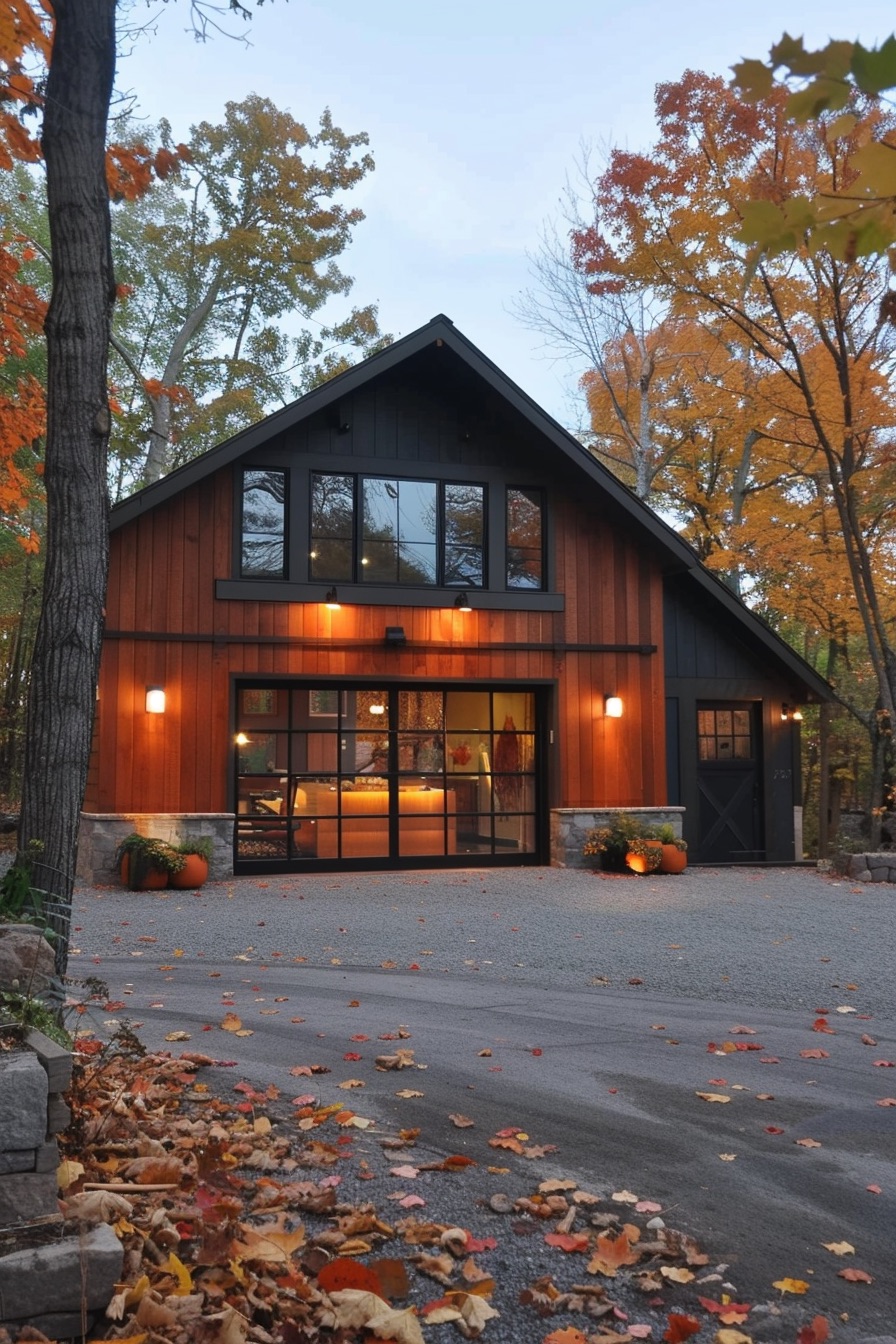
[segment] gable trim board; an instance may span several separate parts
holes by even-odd
[[[497,687],[491,713],[519,689],[556,682],[557,691],[539,701],[539,796],[554,807],[661,806],[678,801],[663,792],[696,775],[696,744],[688,738],[697,698],[725,699],[736,687],[706,674],[682,678],[661,618],[682,603],[712,628],[726,649],[745,649],[751,676],[736,691],[760,706],[766,758],[778,760],[786,747],[773,719],[779,704],[830,699],[828,685],[788,645],[702,565],[691,548],[464,337],[446,317],[439,318],[111,509],[113,553],[100,709],[86,810],[93,814],[221,814],[233,792],[234,696],[221,685],[307,685],[310,678],[357,687],[372,675],[394,689],[396,713],[406,691],[424,681],[449,699],[462,684],[483,680]],[[496,483],[524,485],[520,441],[549,484],[549,586],[542,590],[476,589],[468,625],[457,625],[454,610],[457,588],[345,584],[348,611],[323,620],[323,583],[238,578],[233,573],[232,517],[235,494],[228,469],[247,459],[256,466],[272,444],[278,461],[303,463],[289,432],[358,395],[386,374],[392,399],[410,396],[408,416],[458,380],[483,392],[480,407],[501,420],[485,427],[486,451],[499,454],[481,473]],[[419,477],[429,460],[367,443],[351,456],[351,434],[331,468]],[[143,681],[171,685],[166,723],[149,725],[139,718]],[[170,755],[154,793],[139,776],[151,729]],[[603,718],[603,696],[622,686],[628,699],[629,719],[613,724]],[[766,827],[773,859],[792,858],[793,831]],[[137,754],[134,769],[113,770],[106,759],[117,743]],[[400,646],[383,652],[384,626],[408,627]],[[780,815],[781,797],[764,775],[767,805]],[[296,717],[281,729],[296,743],[307,730]],[[687,801],[684,827],[693,848],[693,803]],[[422,426],[419,442],[438,440],[439,427]],[[208,723],[207,741],[192,719],[200,708]],[[393,763],[396,808],[402,767],[396,753]],[[457,478],[466,460],[462,443],[452,460]],[[445,794],[468,795],[445,774]],[[665,727],[665,701],[676,700],[675,718]],[[501,828],[492,809],[493,858]],[[537,860],[568,861],[541,848]],[[538,817],[534,830],[546,835],[546,817]]]

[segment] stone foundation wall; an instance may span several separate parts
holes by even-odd
[[[582,852],[587,832],[593,828],[612,824],[612,819],[620,814],[641,819],[645,825],[653,827],[670,824],[678,838],[682,836],[683,807],[666,806],[661,807],[613,808],[570,808],[552,809],[550,819],[550,862],[552,866],[588,869],[595,867],[595,859],[585,857]]]
[[[206,836],[212,839],[212,853],[209,870],[210,879],[222,879],[233,875],[233,814],[81,814],[79,834],[77,879],[89,883],[109,883],[119,879],[114,857],[119,845],[129,834],[136,833],[180,844],[188,836]]]
[[[870,852],[854,854],[845,857],[845,862],[842,866],[845,874],[850,880],[863,883],[872,882],[887,882],[896,883],[896,851],[888,852]]]

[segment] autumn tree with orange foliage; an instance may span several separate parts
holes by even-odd
[[[875,696],[854,708],[866,725],[876,752],[878,790],[896,704],[896,651],[889,537],[896,498],[896,417],[890,393],[895,334],[881,317],[881,300],[889,288],[886,270],[876,259],[836,260],[820,249],[746,261],[741,201],[780,200],[821,183],[850,181],[852,155],[891,127],[891,117],[877,104],[856,104],[852,134],[829,140],[823,121],[800,127],[786,115],[786,93],[778,92],[748,105],[720,79],[689,71],[679,82],[659,86],[656,101],[659,136],[650,153],[614,150],[594,186],[594,220],[573,235],[573,258],[594,295],[639,288],[664,300],[670,321],[703,324],[727,349],[744,351],[739,386],[720,380],[739,408],[731,461],[740,461],[746,495],[742,516],[728,531],[718,560],[727,569],[733,556],[750,580],[783,571],[778,547],[804,541],[804,559],[775,590],[778,604],[811,623],[810,591],[831,619],[820,630],[832,640],[843,623],[860,632],[872,672]]]
[[[106,472],[110,421],[107,363],[115,289],[112,261],[106,132],[115,71],[117,0],[54,0],[51,14],[19,0],[0,0],[0,154],[0,166],[44,153],[53,291],[44,324],[47,354],[47,418],[44,466],[47,516],[42,603],[31,667],[18,847],[30,859],[34,884],[68,906],[73,888],[79,820],[90,755],[108,563],[107,490]],[[129,157],[118,166],[112,157],[113,186],[137,190],[147,165]],[[30,133],[23,118],[36,108],[40,115],[40,139]],[[45,88],[29,74],[29,65],[48,61]],[[67,953],[63,946],[57,963],[63,971]],[[164,171],[168,165],[154,160],[151,167]],[[245,14],[245,8],[232,0],[230,6]]]

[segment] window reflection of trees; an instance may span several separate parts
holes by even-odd
[[[480,587],[484,586],[485,490],[483,485],[367,476],[356,478],[347,474],[313,473],[312,482],[310,577],[330,581],[348,581]],[[359,540],[355,555],[356,526]]]
[[[531,491],[513,488],[507,490],[507,526],[506,583],[509,588],[543,588],[543,497],[541,491]]]
[[[241,556],[241,571],[243,575],[255,577],[283,577],[284,564],[285,472],[253,469],[243,472]]]

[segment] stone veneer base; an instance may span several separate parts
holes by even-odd
[[[640,819],[653,828],[670,823],[676,836],[681,837],[684,808],[675,806],[646,807],[568,808],[552,809],[550,816],[550,866],[587,869],[596,867],[596,859],[584,857],[582,852],[587,832],[593,828],[612,824],[612,819],[620,814]]]
[[[187,835],[204,835],[212,838],[211,878],[218,880],[233,876],[233,814],[81,814],[77,875],[79,880],[91,883],[108,883],[118,879],[114,856],[121,841],[134,832],[177,842]],[[593,827],[608,824],[612,817],[620,813],[643,818],[645,824],[653,826],[671,824],[677,836],[681,836],[684,808],[672,806],[652,807],[572,808],[552,809],[550,816],[550,865],[559,867],[591,868],[594,862],[581,855],[586,833]]]
[[[234,815],[230,813],[196,814],[100,814],[81,813],[79,833],[77,879],[89,883],[108,883],[119,880],[115,857],[119,845],[130,834],[135,833],[177,843],[189,836],[209,837],[213,844],[208,876],[216,881],[233,875],[233,839]]]

